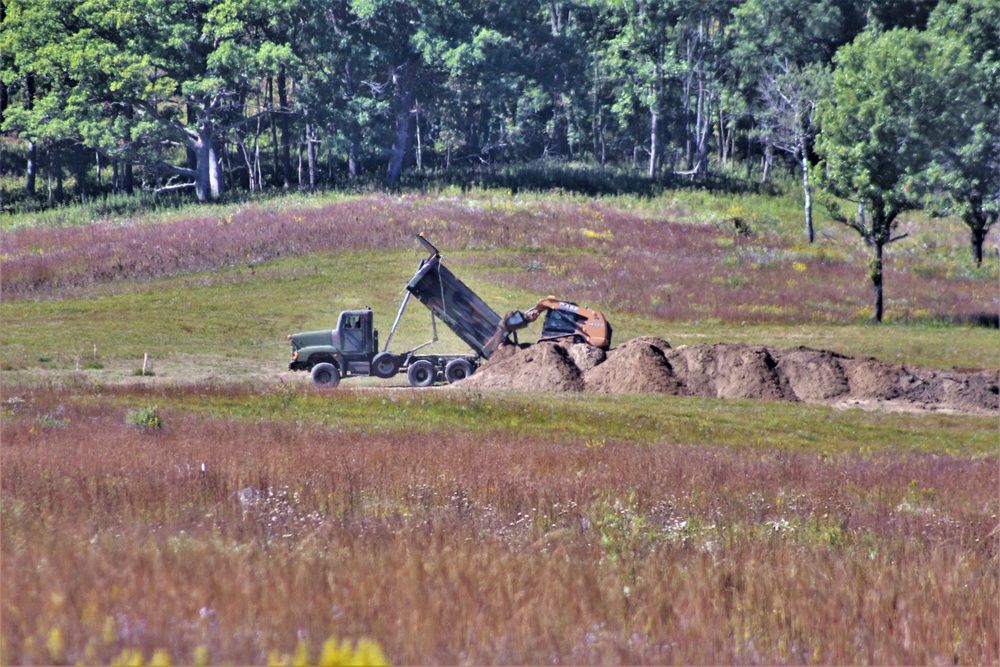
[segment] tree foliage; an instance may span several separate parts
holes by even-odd
[[[843,219],[880,253],[893,238],[899,212],[919,206],[961,217],[969,225],[974,256],[981,262],[983,240],[1000,212],[1000,7],[995,0],[536,0],[519,3],[475,0],[5,0],[0,3],[0,123],[3,133],[0,173],[24,175],[25,206],[38,198],[37,178],[46,174],[51,204],[65,199],[61,183],[68,176],[80,198],[111,191],[191,189],[201,201],[218,198],[225,189],[319,188],[372,174],[394,186],[411,174],[545,161],[590,161],[642,174],[647,183],[706,178],[712,169],[767,178],[772,165],[796,172],[803,184],[805,234],[812,241],[812,181],[862,204],[860,214]],[[811,178],[820,156],[824,179]],[[872,271],[881,288],[881,268]]]
[[[931,193],[931,208],[936,212],[952,213],[960,217],[970,229],[970,242],[973,258],[978,266],[983,262],[983,244],[987,234],[1000,217],[1000,5],[990,0],[955,0],[942,3],[930,17],[930,29],[937,35],[960,42],[968,48],[971,57],[974,91],[964,102],[963,112],[949,139],[940,145],[931,170],[932,181],[937,186]]]
[[[823,158],[824,183],[834,193],[859,203],[858,215],[841,220],[858,233],[873,250],[870,275],[874,293],[873,318],[880,322],[883,315],[883,249],[895,240],[900,212],[919,207],[929,182],[928,172],[939,152],[963,126],[963,116],[975,93],[967,49],[958,43],[909,29],[897,29],[884,33],[866,32],[836,54],[831,94],[820,103],[820,134],[815,148]]]

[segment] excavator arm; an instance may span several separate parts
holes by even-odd
[[[525,328],[545,313],[546,317],[543,327],[541,340],[583,342],[605,350],[610,349],[612,329],[601,312],[582,307],[572,302],[562,301],[551,295],[538,301],[536,305],[525,312],[515,310],[506,315],[501,325],[500,336]]]

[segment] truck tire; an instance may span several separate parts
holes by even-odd
[[[386,351],[376,355],[371,362],[371,370],[372,374],[379,378],[386,379],[392,378],[398,373],[400,364],[398,358],[392,353]]]
[[[445,369],[445,378],[450,383],[454,383],[464,379],[471,375],[473,372],[472,364],[467,360],[463,359],[455,359],[448,363]]]
[[[337,387],[340,381],[340,373],[338,369],[334,364],[326,362],[314,365],[311,372],[312,382],[317,388],[328,389]]]
[[[410,383],[413,387],[428,387],[433,385],[436,379],[437,373],[436,367],[429,360],[418,360],[409,366],[407,375]]]

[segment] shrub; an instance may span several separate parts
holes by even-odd
[[[162,427],[162,420],[157,411],[159,406],[153,405],[135,409],[129,410],[124,421],[128,425],[143,429],[158,429]]]
[[[39,427],[43,429],[60,428],[65,427],[67,423],[65,420],[57,418],[49,414],[39,414],[36,419],[36,422]]]

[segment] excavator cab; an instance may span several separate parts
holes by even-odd
[[[606,350],[610,348],[612,331],[611,326],[601,312],[582,307],[573,302],[561,301],[553,296],[548,296],[540,301],[525,313],[516,310],[505,316],[501,329],[501,333],[515,332],[538,319],[542,312],[546,314],[540,340],[568,341],[587,344]]]
[[[541,335],[542,339],[561,339],[571,337],[580,338],[579,342],[584,342],[579,332],[586,323],[587,318],[577,313],[560,310],[548,310],[545,316]]]

